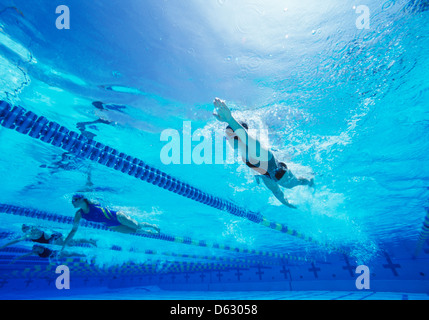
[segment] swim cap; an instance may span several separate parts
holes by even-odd
[[[80,200],[81,199],[85,199],[85,197],[81,194],[75,194],[74,196],[73,194],[72,201]]]

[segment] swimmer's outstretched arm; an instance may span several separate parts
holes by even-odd
[[[0,251],[5,248],[14,244],[18,243],[27,239],[28,237],[29,239],[29,235],[25,235],[8,243],[0,247]]]
[[[80,220],[82,216],[81,215],[80,210],[76,212],[74,220],[72,229],[71,231],[64,241],[64,243],[60,252],[62,252],[67,245],[73,238],[78,229]]]
[[[297,209],[297,207],[291,204],[285,197],[283,192],[282,192],[279,187],[278,190],[272,190],[272,191],[274,195],[280,202],[288,207],[293,209]]]
[[[33,251],[30,251],[30,252],[23,255],[17,257],[9,262],[9,264],[13,264],[14,263],[18,260],[22,259],[28,256],[33,255]]]

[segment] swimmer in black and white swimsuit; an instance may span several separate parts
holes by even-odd
[[[290,171],[285,163],[277,161],[272,152],[261,145],[259,141],[248,134],[248,125],[243,122],[237,122],[231,114],[231,112],[223,100],[216,98],[214,101],[215,111],[213,114],[217,120],[228,124],[225,131],[227,139],[234,149],[240,149],[243,161],[246,165],[257,173],[255,176],[259,185],[259,180],[262,179],[267,188],[271,190],[276,198],[283,204],[291,208],[297,209],[285,197],[283,192],[280,188],[280,186],[291,189],[297,186],[304,185],[313,186],[313,179],[298,178]],[[261,156],[256,157],[257,153]]]
[[[6,247],[13,245],[22,241],[29,240],[33,242],[43,244],[64,245],[64,239],[62,234],[54,231],[51,235],[42,230],[36,227],[23,224],[22,227],[23,236],[8,243],[0,247],[0,251],[1,250]],[[96,241],[91,239],[88,240],[84,239],[76,239],[71,242],[70,245],[73,246],[81,244],[90,244],[96,247]]]
[[[58,259],[70,257],[87,257],[83,254],[82,254],[75,252],[52,250],[43,246],[37,244],[33,246],[31,251],[23,255],[17,257],[10,262],[10,264],[12,264],[19,260],[32,255],[36,255],[44,259]]]

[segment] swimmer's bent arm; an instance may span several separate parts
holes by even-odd
[[[82,217],[81,214],[80,210],[78,211],[77,211],[74,218],[73,225],[72,229],[68,236],[67,236],[65,240],[62,248],[61,251],[65,250],[64,249],[67,245],[72,239],[77,231],[79,226],[79,223]]]
[[[260,176],[267,187],[267,188],[271,190],[274,196],[283,204],[289,207],[290,208],[296,209],[298,208],[291,204],[290,204],[286,198],[285,198],[284,194],[277,183],[274,182],[270,179],[263,176]]]
[[[285,198],[284,193],[280,190],[281,189],[277,186],[276,190],[271,190],[276,198],[283,204],[293,209],[297,209],[297,207],[293,205]]]

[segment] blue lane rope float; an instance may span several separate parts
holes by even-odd
[[[159,240],[203,247],[224,250],[242,254],[249,254],[259,256],[266,258],[283,259],[288,259],[292,261],[305,262],[313,262],[313,260],[293,255],[256,250],[252,250],[234,247],[218,243],[214,243],[201,240],[196,240],[189,237],[180,237],[162,233],[158,234],[134,233],[127,235],[149,238]],[[64,224],[73,224],[73,218],[47,212],[5,204],[0,204],[0,212],[2,213],[49,221]],[[94,229],[100,229],[106,231],[115,232],[101,224],[87,221],[81,221],[81,226]],[[207,255],[206,258],[210,259]]]
[[[345,250],[326,244],[321,243],[295,230],[289,229],[286,225],[270,221],[258,213],[242,208],[231,202],[209,194],[196,188],[146,164],[141,160],[120,152],[110,147],[81,135],[45,118],[18,106],[11,107],[9,103],[0,100],[0,124],[4,127],[16,131],[60,148],[81,158],[85,158],[126,174],[187,198],[226,212],[264,226],[298,238],[343,254],[349,254]]]
[[[191,254],[186,254],[171,252],[162,252],[154,250],[148,249],[143,251],[132,248],[128,250],[130,253],[150,255],[161,255],[171,257],[175,257],[188,259],[201,260],[212,260],[220,262],[227,266],[248,266],[260,264],[267,265],[280,265],[285,263],[281,261],[257,260],[252,259],[252,260],[240,258],[233,258],[218,256],[210,255],[212,256]],[[15,235],[14,233],[10,232],[0,232],[0,240],[8,238]],[[119,251],[123,252],[126,250],[121,247],[116,245],[111,246],[113,247],[105,248],[101,248],[114,251]],[[0,253],[7,252],[13,252],[14,247],[0,249]],[[79,244],[72,247],[92,248],[92,246],[88,244]],[[25,241],[32,243],[32,242],[29,238]],[[96,247],[99,249],[100,247]]]
[[[429,237],[429,208],[425,208],[427,213],[423,223],[422,229],[419,235],[418,242],[417,240],[416,248],[414,253],[414,257],[417,257],[420,253],[424,245],[424,244]]]

